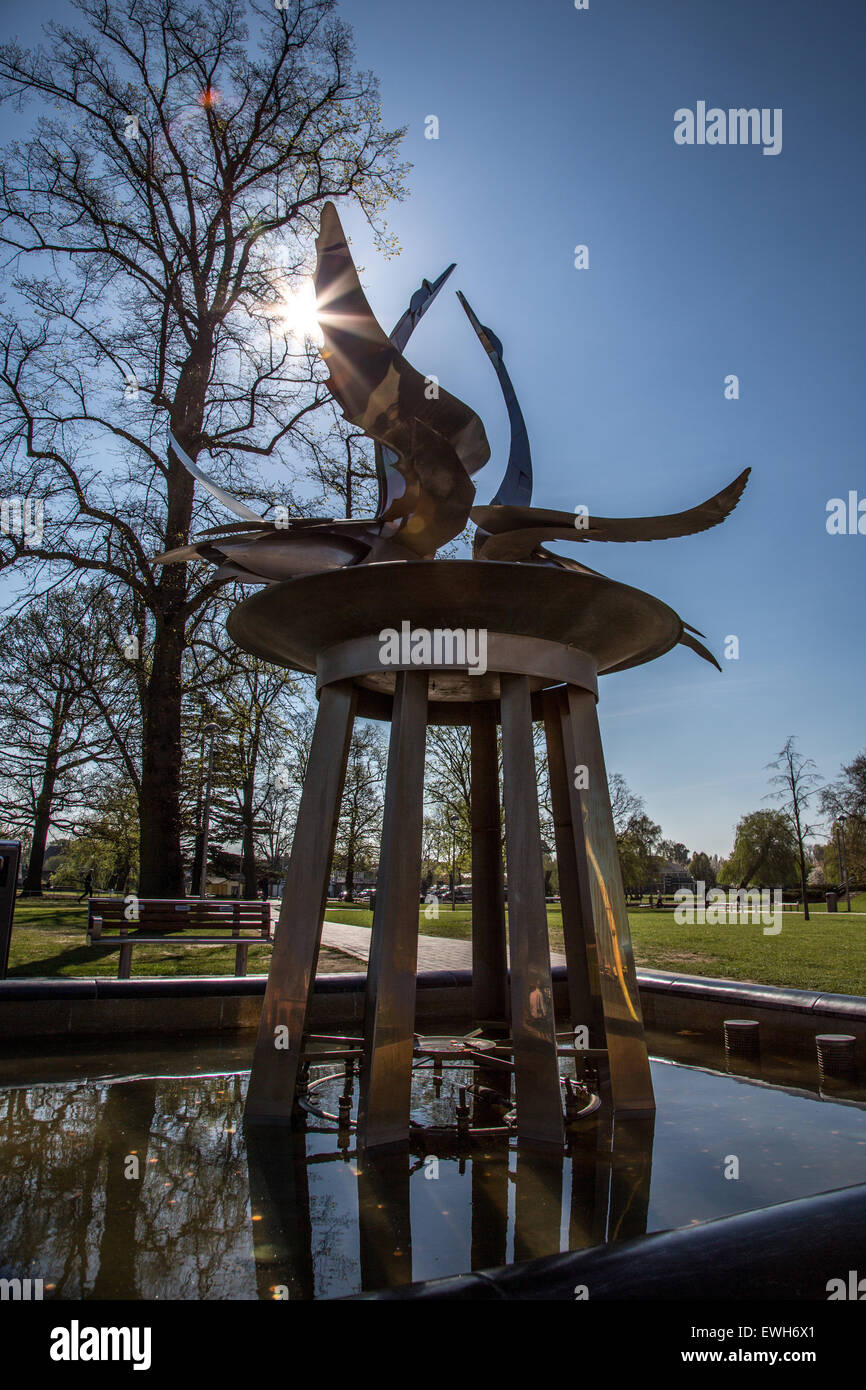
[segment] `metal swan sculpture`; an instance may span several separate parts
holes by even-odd
[[[606,518],[531,507],[532,467],[528,434],[497,336],[480,323],[464,296],[457,292],[461,303],[494,368],[504,397],[511,431],[509,458],[502,481],[489,506],[474,506],[474,476],[489,459],[490,451],[482,422],[471,408],[419,373],[402,354],[412,332],[454,269],[453,263],[433,282],[424,281],[389,337],[379,325],[364,294],[336,209],[328,202],[322,212],[314,280],[330,390],[346,418],[374,441],[379,492],[378,513],[370,518],[289,518],[287,522],[267,521],[217,485],[170,436],[174,456],[220,501],[243,520],[205,531],[190,543],[156,557],[165,564],[201,559],[216,565],[218,578],[262,585],[333,569],[386,562],[432,559],[440,547],[461,534],[470,519],[475,525],[474,560],[553,566],[579,573],[598,574],[580,562],[545,549],[545,541],[636,542],[692,535],[721,523],[737,505],[751,470],[747,469],[718,494],[687,511],[655,517]],[[721,669],[694,629],[682,620],[680,643]]]

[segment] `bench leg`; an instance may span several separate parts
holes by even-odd
[[[247,973],[247,960],[249,947],[247,943],[236,947],[235,977],[245,977]]]
[[[129,979],[131,976],[132,954],[133,949],[132,944],[125,944],[120,947],[117,979]]]

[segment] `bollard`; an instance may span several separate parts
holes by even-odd
[[[835,1077],[849,1079],[856,1076],[856,1039],[853,1035],[839,1034],[815,1035],[819,1072],[821,1077]]]
[[[724,1021],[724,1040],[726,1052],[739,1056],[750,1057],[758,1057],[760,1050],[760,1025],[758,1021],[742,1019],[729,1019]]]
[[[0,979],[5,979],[7,975],[12,932],[21,847],[21,842],[0,840]]]

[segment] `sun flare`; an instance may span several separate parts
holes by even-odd
[[[287,336],[291,336],[300,342],[310,342],[317,346],[321,346],[324,340],[317,316],[317,300],[312,280],[305,280],[285,292],[275,310]]]

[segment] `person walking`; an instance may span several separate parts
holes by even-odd
[[[92,895],[93,891],[93,872],[90,868],[86,874],[83,881],[83,890],[77,901],[80,904],[85,898],[89,899]]]

